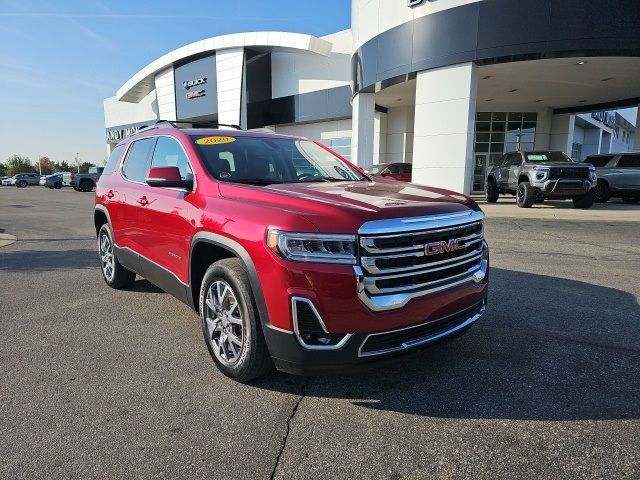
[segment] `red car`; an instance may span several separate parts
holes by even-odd
[[[453,192],[413,185],[409,191],[399,182],[369,179],[360,169],[322,145],[303,138],[263,133],[216,129],[182,129],[169,122],[161,122],[121,141],[112,153],[96,187],[95,221],[103,278],[113,288],[127,288],[139,274],[194,308],[200,315],[205,342],[216,365],[224,374],[243,382],[263,375],[274,368],[299,375],[341,370],[374,360],[386,358],[464,331],[483,315],[486,303],[489,253],[483,234],[483,213],[474,201]]]
[[[412,178],[412,163],[388,163],[386,164],[375,164],[365,170],[365,172],[372,176],[378,176],[390,178],[401,181],[407,182],[411,182]]]

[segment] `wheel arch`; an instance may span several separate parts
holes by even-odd
[[[106,223],[111,224],[111,223],[108,211],[104,206],[100,205],[96,205],[94,212],[94,225],[97,236],[101,227]]]
[[[237,257],[241,260],[248,277],[262,325],[270,325],[266,304],[255,265],[246,249],[239,243],[225,236],[208,232],[198,232],[192,239],[189,258],[189,296],[192,301],[195,310],[199,310],[200,292],[201,282],[208,267],[214,262],[221,259]],[[201,259],[205,261],[195,261]]]
[[[518,178],[518,184],[519,184],[523,182],[530,182],[528,175],[524,174],[520,174]]]

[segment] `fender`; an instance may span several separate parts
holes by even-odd
[[[192,294],[191,267],[191,259],[194,246],[199,243],[209,243],[227,249],[242,261],[245,267],[256,303],[261,322],[265,326],[271,326],[266,305],[261,286],[255,265],[249,254],[243,246],[237,242],[225,236],[208,232],[197,232],[192,239],[189,257],[189,298],[193,298]],[[198,305],[194,305],[194,309],[198,309]]]

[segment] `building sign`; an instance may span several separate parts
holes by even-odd
[[[205,91],[204,89],[200,89],[202,90],[198,90],[189,92],[186,93],[186,97],[187,99],[191,99],[205,96]]]
[[[138,122],[138,123],[108,128],[106,130],[106,137],[107,143],[112,144],[116,144],[125,138],[135,133],[144,127],[152,124],[157,120],[153,119],[146,122]]]
[[[608,127],[612,129],[615,124],[615,116],[613,113],[605,111],[592,112],[592,118],[602,123]]]
[[[426,2],[427,1],[435,1],[433,0],[407,0],[407,3],[408,7],[414,7],[422,4]]]
[[[192,87],[200,85],[207,83],[207,79],[206,77],[202,77],[194,80],[184,81],[183,84],[184,88],[188,90]]]

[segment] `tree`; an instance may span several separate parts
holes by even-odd
[[[66,161],[62,161],[57,164],[57,170],[60,171],[67,172],[71,171],[71,165]]]
[[[0,162],[0,177],[7,176],[7,167],[4,163]]]
[[[41,174],[45,175],[54,173],[57,169],[57,164],[50,159],[49,157],[43,156],[44,157],[40,157],[39,164],[40,162],[40,168]]]
[[[17,154],[13,154],[8,158],[6,162],[7,168],[7,175],[12,176],[19,173],[27,173],[33,171],[33,167],[29,158]]]
[[[80,173],[87,173],[90,167],[94,167],[95,165],[91,163],[87,162],[82,162],[79,167],[80,169]]]

